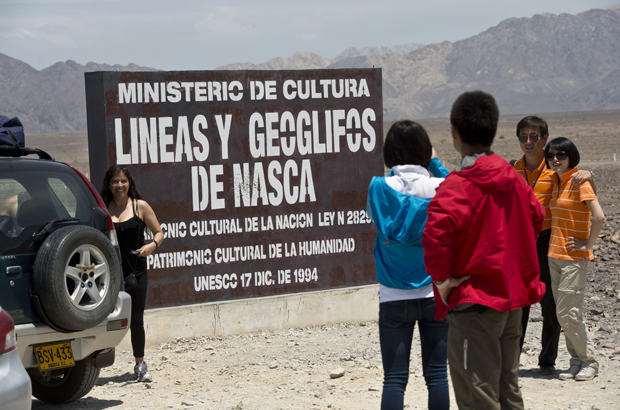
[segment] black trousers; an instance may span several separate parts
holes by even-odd
[[[540,280],[545,284],[546,288],[545,294],[540,302],[541,306],[543,321],[543,326],[541,338],[542,348],[539,357],[539,366],[554,366],[558,353],[558,347],[561,327],[557,319],[555,301],[552,293],[548,259],[548,252],[550,236],[550,230],[546,230],[541,232],[536,244],[540,269]],[[520,348],[522,350],[529,318],[530,306],[522,308],[522,318],[521,322],[522,330],[522,335],[520,341]]]
[[[144,273],[136,275],[137,279],[137,287],[127,293],[132,297],[132,306],[130,330],[131,340],[134,357],[144,357],[145,345],[144,313],[145,309],[148,286],[148,278],[146,270]]]

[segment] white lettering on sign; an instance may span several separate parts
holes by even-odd
[[[347,238],[343,239],[329,239],[319,240],[303,241],[298,243],[298,250],[299,256],[305,256],[327,254],[336,253],[353,252],[355,249],[355,242],[354,238]]]
[[[316,202],[316,196],[310,163],[309,159],[303,159],[300,171],[297,164],[294,160],[288,160],[283,168],[278,161],[270,162],[267,171],[268,179],[265,178],[265,171],[262,162],[253,163],[253,173],[248,163],[242,164],[233,164],[233,186],[235,202],[235,207],[244,207],[257,206],[260,198],[261,205],[280,205],[284,198],[288,204],[311,202]],[[277,177],[282,175],[282,181]],[[298,182],[296,176],[300,175]],[[249,178],[252,174],[251,183]]]
[[[315,214],[308,212],[302,213],[257,216],[241,218],[196,220],[175,222],[160,222],[165,239],[172,239],[190,237],[214,236],[240,234],[246,232],[259,232],[263,231],[311,228],[315,226]],[[372,221],[365,210],[350,210],[346,211],[316,211],[317,227],[331,227],[339,225],[354,225],[371,224]]]
[[[277,98],[276,87],[276,81],[272,80],[263,82],[259,81],[250,81],[250,100],[274,100]]]
[[[147,103],[151,102],[155,103],[166,102],[177,103],[182,101],[187,102],[214,101],[240,101],[243,97],[243,84],[236,80],[229,83],[225,81],[221,82],[217,81],[201,82],[180,82],[173,81],[166,83],[118,83],[118,100],[120,104],[139,103]]]
[[[229,263],[241,261],[266,260],[267,256],[264,249],[264,245],[253,245],[222,248],[216,248],[214,251],[214,262],[218,264],[221,263]]]
[[[346,137],[347,146],[351,152],[357,152],[362,145],[365,151],[370,152],[375,148],[377,139],[375,130],[371,124],[376,121],[376,115],[373,109],[367,108],[361,113],[355,108],[347,110],[328,110],[323,113],[323,129],[319,120],[319,111],[300,111],[296,118],[289,110],[282,113],[272,112],[263,114],[256,112],[251,115],[249,121],[249,142],[250,154],[255,158],[280,156],[280,152],[286,156],[292,156],[296,151],[301,155],[341,152],[341,137]]]
[[[153,253],[147,257],[147,269],[166,269],[205,265],[228,264],[242,262],[263,261],[270,259],[295,258],[327,254],[348,253],[354,252],[356,248],[355,238],[347,238],[322,239],[285,243],[276,243],[238,246],[170,252]]]
[[[341,138],[346,136],[346,145],[351,152],[358,152],[362,146],[366,152],[374,151],[377,141],[376,132],[371,123],[376,122],[376,114],[370,107],[360,113],[357,109],[326,111],[323,114],[324,123],[319,123],[319,111],[300,111],[295,118],[291,112],[277,113],[253,113],[249,120],[249,142],[250,154],[257,159],[263,157],[292,156],[296,152],[303,156],[311,154],[336,153],[341,151]],[[115,118],[115,141],[117,164],[124,165],[154,163],[176,163],[197,161],[202,162],[209,158],[210,146],[209,140],[205,132],[208,128],[208,120],[203,114],[190,119],[186,116],[149,118],[129,118],[129,152],[125,152],[125,140],[123,118]],[[231,114],[214,116],[218,135],[221,141],[222,160],[228,159],[229,140],[233,118]]]
[[[180,82],[175,81],[156,83],[141,82],[123,83],[118,83],[118,103],[123,104],[161,103],[166,102],[172,103],[187,102],[240,101],[244,96],[243,84],[236,80],[231,82],[219,81]],[[285,80],[282,85],[282,96],[288,100],[298,99],[305,100],[309,99],[346,98],[370,98],[370,92],[366,78],[360,79],[315,79]],[[251,101],[270,100],[276,100],[278,96],[277,91],[277,82],[273,80],[264,81],[253,80],[249,82],[249,96]]]
[[[222,235],[239,233],[243,232],[240,220],[241,219],[235,218],[234,219],[206,220],[193,221],[189,223],[189,233],[191,237],[198,237],[214,235]]]
[[[206,168],[202,166],[191,166],[192,190],[192,197],[193,211],[202,211],[206,209],[209,203],[209,198],[211,198],[211,209],[221,209],[225,208],[225,203],[224,199],[218,196],[224,192],[224,184],[217,179],[223,175],[223,165],[219,164],[209,166],[209,173],[207,173]]]
[[[234,204],[234,208],[290,205],[317,202],[312,165],[314,160],[303,157],[327,154],[373,152],[377,150],[379,125],[375,108],[354,108],[348,101],[335,105],[332,99],[353,98],[371,98],[367,79],[340,78],[268,80],[249,79],[245,81],[173,81],[168,77],[169,81],[157,82],[127,82],[118,84],[118,103],[125,104],[212,102],[238,101],[245,97],[255,101],[331,99],[328,106],[314,101],[311,109],[304,109],[305,102],[279,104],[293,111],[278,111],[278,105],[269,103],[268,113],[257,109],[245,118],[245,109],[226,108],[224,113],[216,114],[222,104],[214,104],[194,116],[130,117],[114,118],[114,136],[117,165],[182,163],[188,165],[187,181],[191,181],[192,211],[198,212],[223,209]],[[281,219],[275,220],[268,216],[251,222],[252,229],[264,230],[291,229],[286,227],[312,225],[312,220]],[[209,225],[175,226],[166,227],[165,235],[172,237],[184,237],[189,229],[198,236],[210,235],[217,227]],[[345,215],[328,213],[318,215],[318,226],[341,225]],[[233,154],[238,156],[240,148],[245,162],[248,155],[257,162],[228,163],[231,133],[233,136]],[[226,233],[234,233],[241,230],[241,224],[227,224]],[[323,106],[333,109],[319,110],[315,108]],[[213,159],[213,146],[217,151]],[[345,109],[335,109],[339,104]]]
[[[194,291],[198,292],[211,291],[226,289],[234,289],[238,286],[245,288],[258,288],[267,286],[282,285],[290,285],[314,282],[318,282],[319,278],[319,271],[317,267],[299,267],[295,268],[279,269],[275,272],[268,270],[240,273],[241,274],[231,273],[194,276]]]
[[[176,252],[160,253],[152,254],[147,257],[147,265],[149,269],[164,269],[176,267],[196,266],[212,264],[212,251],[209,249],[198,249],[196,250],[189,250]]]
[[[359,82],[355,79],[324,79],[318,80],[314,79],[308,80],[286,80],[283,84],[283,95],[288,101],[297,98],[304,100],[306,99],[329,98],[370,97],[369,88],[366,79],[362,78]]]
[[[230,274],[219,274],[208,276],[194,276],[194,287],[195,291],[221,290],[222,289],[235,289],[238,283],[237,276],[234,272]]]
[[[124,151],[123,119],[115,118],[115,135],[117,164],[123,165],[156,163],[205,161],[208,157],[210,148],[209,140],[204,132],[208,127],[207,118],[203,115],[198,115],[191,120],[186,116],[179,116],[176,120],[172,117],[144,118],[129,118],[129,133],[130,149],[128,153]],[[232,118],[231,114],[214,116],[218,135],[222,143],[222,159],[228,159],[228,147]]]

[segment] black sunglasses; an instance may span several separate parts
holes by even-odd
[[[528,137],[530,141],[535,143],[536,142],[539,140],[539,136],[535,133],[530,133],[532,134],[522,134],[518,136],[520,143],[525,143],[528,141]]]
[[[109,172],[117,168],[120,168],[125,170],[126,168],[125,166],[116,164],[108,168],[107,172]]]
[[[556,158],[560,161],[562,161],[568,158],[568,154],[564,151],[559,151],[555,152],[548,152],[546,155],[546,159],[549,161],[553,161],[555,157]]]

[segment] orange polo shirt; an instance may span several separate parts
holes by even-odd
[[[580,240],[587,240],[590,235],[590,229],[591,213],[585,201],[598,200],[588,180],[578,186],[570,181],[573,174],[578,171],[576,167],[563,175],[561,179],[557,176],[554,177],[555,182],[550,203],[550,207],[552,215],[552,222],[551,235],[548,256],[559,259],[578,261],[593,260],[592,251],[575,251],[569,252],[565,244],[569,237],[574,237]]]
[[[525,166],[525,156],[524,156],[515,162],[514,167],[527,181],[532,188],[537,199],[543,206],[545,210],[545,218],[544,218],[542,230],[550,229],[552,224],[552,217],[549,205],[551,199],[554,183],[554,178],[555,173],[551,168],[546,165],[545,159],[534,172],[529,172]]]

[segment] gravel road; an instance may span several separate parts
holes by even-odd
[[[129,351],[119,352],[115,365],[103,370],[95,388],[84,398],[74,403],[63,405],[61,409],[187,409],[198,410],[283,409],[378,409],[381,395],[382,371],[377,322],[331,325],[210,338],[179,338],[164,344],[147,348],[146,356],[154,379],[153,383],[137,383],[132,378],[133,359]],[[533,305],[524,351],[521,357],[520,380],[526,408],[543,410],[592,409],[607,410],[618,409],[620,401],[620,346],[617,329],[608,324],[606,329],[594,328],[601,374],[591,382],[559,381],[556,376],[542,376],[538,375],[537,358],[540,348],[541,319],[539,305]],[[417,330],[410,369],[410,380],[405,398],[407,409],[426,409],[426,390],[421,371]],[[569,367],[563,336],[560,342],[559,371]],[[58,409],[33,399],[33,410]]]

